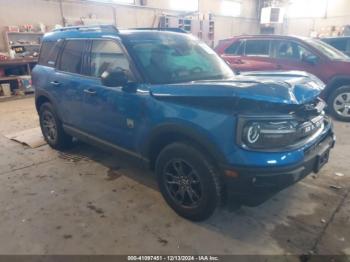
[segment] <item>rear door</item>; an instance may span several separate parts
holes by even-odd
[[[271,39],[247,39],[245,40],[241,40],[239,46],[234,43],[227,50],[226,48],[226,53],[233,53],[231,54],[225,54],[224,59],[229,62],[231,68],[241,71],[261,71],[276,70],[276,65],[274,59],[271,59]]]
[[[231,68],[236,70],[240,70],[242,65],[242,58],[244,50],[244,40],[238,40],[234,42],[225,49],[221,55],[222,58],[228,63]]]
[[[64,123],[79,128],[82,126],[82,120],[83,110],[82,106],[83,100],[83,92],[85,84],[81,74],[84,57],[84,53],[87,47],[87,40],[73,39],[75,40],[65,40],[60,58],[59,58],[57,67],[50,83],[55,94],[56,100],[58,104],[60,115]]]

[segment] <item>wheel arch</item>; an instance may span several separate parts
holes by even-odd
[[[151,169],[154,169],[156,160],[160,152],[168,145],[172,143],[179,142],[185,142],[191,144],[203,152],[216,167],[221,163],[225,163],[225,157],[219,149],[214,143],[210,141],[210,137],[204,133],[198,130],[191,127],[185,127],[179,124],[164,124],[159,126],[153,130],[142,150],[144,155],[149,159]]]
[[[52,102],[47,96],[43,95],[39,95],[36,99],[35,104],[37,112],[39,112],[41,105],[47,102],[52,104]]]
[[[350,87],[350,76],[344,75],[340,76],[337,76],[331,79],[329,83],[327,84],[326,88],[323,93],[324,98],[327,100],[333,91],[340,87],[347,85],[349,85]]]

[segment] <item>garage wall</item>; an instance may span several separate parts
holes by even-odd
[[[319,32],[323,28],[333,26],[342,26],[350,24],[350,4],[349,0],[327,0],[320,0],[321,9],[320,14],[310,18],[305,16],[299,17],[295,14],[288,13],[288,9],[290,9],[290,6],[287,10],[287,16],[284,24],[281,29],[283,34],[299,35],[306,36],[310,36],[311,32],[315,31]],[[324,5],[324,8],[321,6]]]
[[[93,2],[84,1],[84,3],[76,0],[63,0],[63,13],[65,18],[69,21],[73,21],[77,20],[81,17],[86,17],[90,14],[94,14],[99,22],[106,23],[116,23],[120,28],[141,27],[150,27],[154,22],[155,15],[163,13],[169,13],[178,14],[179,12],[169,10],[171,4],[166,0],[148,0],[148,7],[127,6],[112,4],[104,4]],[[54,0],[1,0],[0,17],[0,31],[4,32],[5,26],[10,25],[35,24],[41,23],[51,26],[62,23],[60,12],[60,7],[58,1]],[[220,39],[239,34],[248,33],[254,33],[258,32],[258,22],[256,19],[256,0],[246,0],[242,1],[242,13],[240,17],[228,17],[220,16],[220,0],[199,0],[199,11],[202,13],[214,13],[216,22],[215,31],[215,43]],[[0,51],[4,51],[5,47],[2,36],[0,39]]]

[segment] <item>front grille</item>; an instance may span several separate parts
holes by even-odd
[[[301,118],[304,119],[309,119],[318,116],[322,114],[326,107],[326,103],[320,98],[318,98],[313,101],[309,103],[307,103],[300,107],[299,110],[296,111],[296,115]]]

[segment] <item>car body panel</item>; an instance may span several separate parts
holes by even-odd
[[[317,49],[308,43],[301,37],[274,35],[243,35],[220,41],[218,45],[215,49],[222,58],[227,61],[231,68],[236,71],[255,71],[278,70],[286,71],[291,70],[305,71],[316,76],[324,82],[327,86],[326,89],[331,88],[329,84],[333,78],[339,75],[350,75],[350,60],[333,60],[329,58]],[[262,58],[258,56],[246,56],[241,54],[235,55],[227,54],[226,51],[232,44],[238,41],[255,40],[260,40],[262,39],[273,41],[288,41],[297,44],[316,56],[318,57],[317,63],[313,64],[301,60],[276,58],[271,50],[269,56]],[[231,61],[239,61],[236,63]],[[261,61],[265,61],[262,65]]]
[[[323,83],[317,78],[306,73],[294,71],[272,72],[251,72],[236,76],[232,79],[195,81],[173,84],[152,84],[145,81],[142,72],[136,81],[121,87],[108,87],[103,85],[100,78],[62,72],[55,68],[51,68],[39,64],[33,70],[33,84],[36,89],[37,108],[39,109],[38,101],[45,97],[53,103],[66,131],[73,136],[86,137],[123,150],[143,159],[150,160],[151,145],[165,134],[170,137],[175,134],[197,144],[215,160],[218,166],[231,169],[244,167],[248,168],[293,167],[303,162],[305,152],[320,142],[323,138],[332,134],[332,124],[324,126],[321,133],[297,148],[280,150],[273,152],[248,150],[236,143],[238,119],[245,114],[256,114],[272,116],[294,114],[298,111],[307,116],[306,104],[312,106],[324,88]],[[44,41],[56,41],[62,39],[112,39],[125,45],[125,50],[129,50],[127,43],[122,35],[135,34],[135,37],[160,33],[152,31],[148,32],[127,31],[117,34],[74,30],[46,34]],[[132,90],[127,85],[134,85]],[[50,84],[57,81],[59,85]]]

